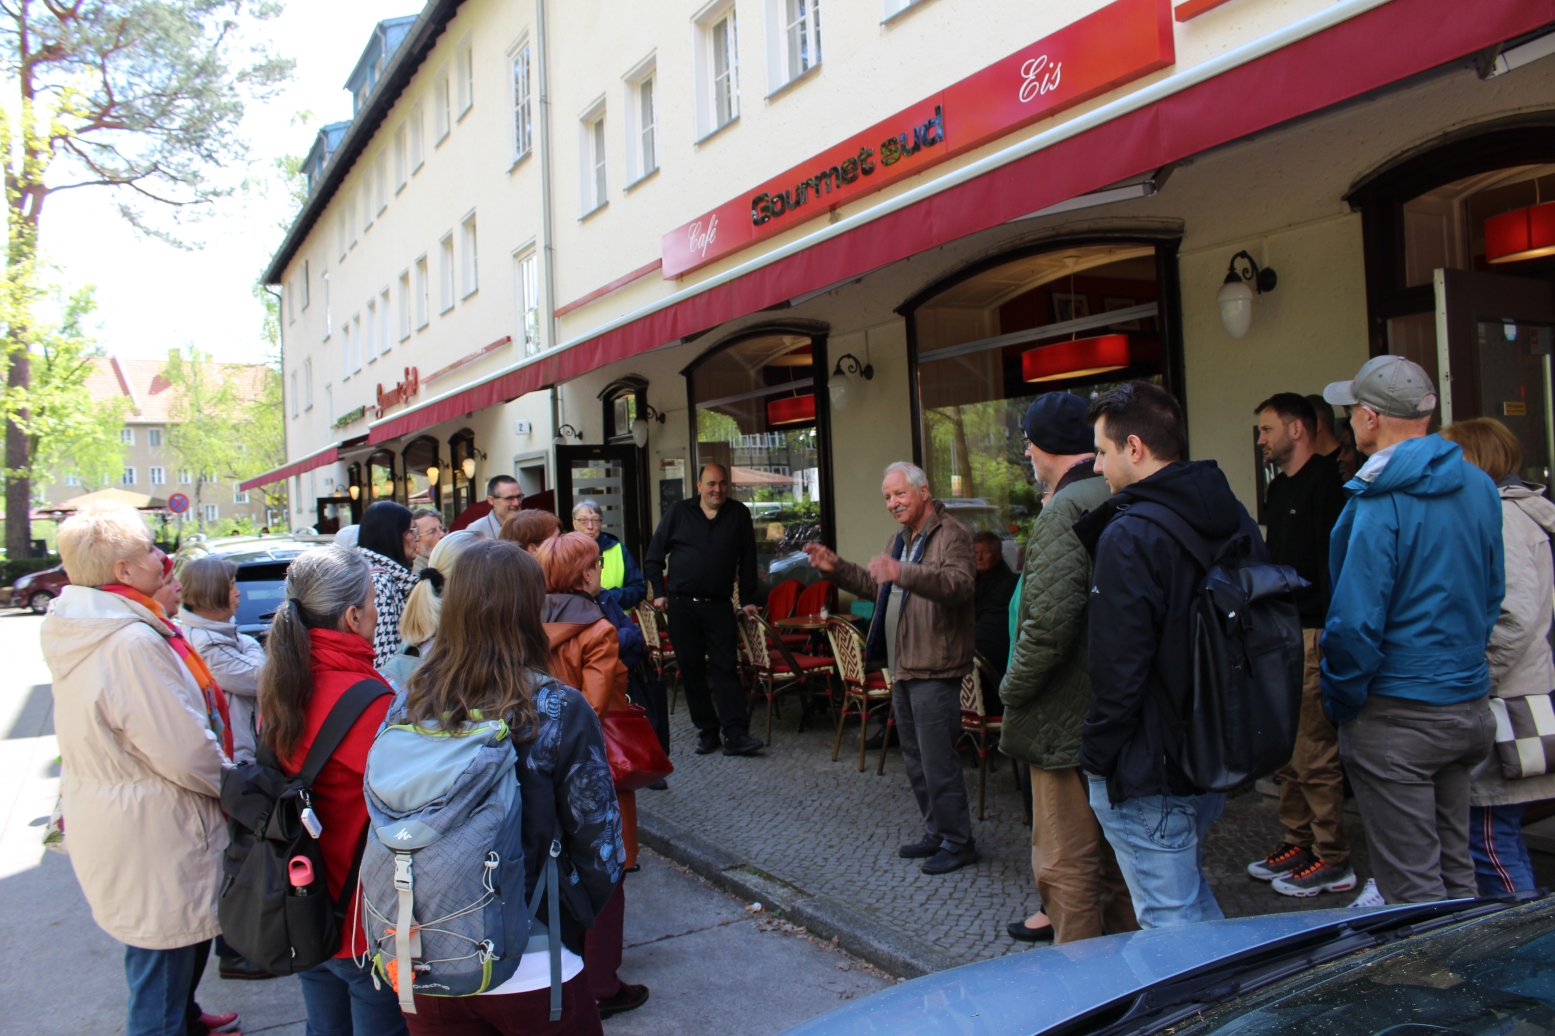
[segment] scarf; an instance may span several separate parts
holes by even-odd
[[[144,606],[165,623],[171,632],[165,639],[187,667],[202,692],[206,703],[208,720],[228,759],[232,759],[233,751],[229,706],[226,696],[214,679],[210,669],[196,650],[183,635],[180,629],[166,617],[160,604],[132,587],[120,584],[106,584],[98,588],[106,592],[116,594]]]

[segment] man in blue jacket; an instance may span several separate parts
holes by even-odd
[[[1348,501],[1332,533],[1329,561],[1333,591],[1322,640],[1321,678],[1326,707],[1339,726],[1340,753],[1354,788],[1366,830],[1378,890],[1387,902],[1425,902],[1477,895],[1468,831],[1470,773],[1493,747],[1494,725],[1486,700],[1490,687],[1485,651],[1505,591],[1499,493],[1489,477],[1465,460],[1458,445],[1426,432],[1438,399],[1426,371],[1403,357],[1388,355],[1368,360],[1353,380],[1328,384],[1323,398],[1348,409],[1358,449],[1370,458],[1346,485]]]

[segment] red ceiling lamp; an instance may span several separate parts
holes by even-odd
[[[1025,382],[1036,383],[1083,377],[1126,368],[1131,363],[1129,336],[1125,334],[1113,334],[1046,345],[1022,353],[1022,375]]]
[[[816,418],[816,403],[814,394],[775,398],[767,403],[767,416],[769,426],[777,427],[802,424],[814,422]]]
[[[1489,263],[1498,264],[1555,255],[1555,201],[1519,209],[1487,219],[1485,223],[1486,258]]]

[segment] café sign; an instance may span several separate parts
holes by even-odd
[[[375,416],[381,418],[387,408],[407,402],[419,393],[420,376],[418,367],[405,367],[403,371],[403,379],[386,392],[381,382],[376,388]]]
[[[1175,63],[1171,0],[1116,0],[1092,14],[909,107],[663,236],[663,277],[677,277],[1002,136]]]

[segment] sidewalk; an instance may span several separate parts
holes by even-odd
[[[695,756],[696,732],[682,703],[672,719],[675,772],[668,791],[637,793],[642,841],[736,894],[777,906],[811,930],[839,938],[841,946],[893,974],[911,976],[1026,949],[1003,932],[1007,922],[1030,915],[1038,903],[1030,865],[1030,840],[1008,758],[996,754],[991,761],[984,821],[975,819],[977,770],[964,771],[981,862],[950,875],[928,876],[895,854],[898,846],[922,836],[921,822],[896,747],[888,755],[884,777],[874,773],[878,752],[870,753],[865,773],[856,771],[857,727],[849,725],[838,762],[830,761],[835,729],[820,715],[805,733],[797,735],[798,702],[788,701],[775,724],[773,744],[760,757]],[[1281,838],[1275,801],[1251,791],[1230,801],[1222,819],[1212,828],[1205,849],[1205,869],[1225,914],[1234,916],[1343,906],[1354,894],[1326,894],[1304,900],[1286,897],[1245,876],[1245,863],[1265,855]],[[1370,875],[1363,830],[1353,812],[1346,818],[1360,880]],[[763,705],[755,710],[753,729],[764,725]]]

